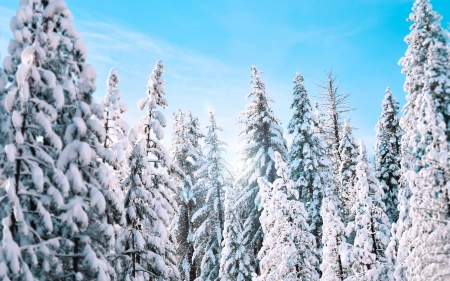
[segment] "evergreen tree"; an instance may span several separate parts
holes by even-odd
[[[277,178],[276,171],[274,164],[274,152],[277,151],[286,159],[287,153],[286,141],[283,137],[283,130],[278,120],[272,111],[269,103],[274,101],[267,96],[264,82],[260,79],[260,72],[252,65],[252,92],[247,95],[248,98],[252,97],[251,102],[247,105],[245,110],[240,114],[238,123],[245,125],[239,132],[239,140],[244,143],[243,147],[239,151],[240,156],[239,159],[240,166],[236,182],[242,189],[239,194],[238,203],[244,211],[243,217],[245,218],[244,227],[244,240],[248,243],[245,247],[253,249],[253,254],[256,256],[262,245],[262,231],[259,219],[261,212],[259,188],[257,180],[260,177],[265,177],[270,184]],[[256,259],[254,267],[256,271],[260,270]]]
[[[316,280],[320,277],[316,269],[318,263],[316,245],[316,240],[309,230],[309,226],[307,222],[307,212],[304,207],[303,203],[299,202],[299,194],[288,174],[288,168],[279,152],[275,152],[275,165],[279,178],[276,179],[273,184],[269,183],[265,177],[260,177],[258,181],[260,188],[262,211],[260,218],[261,223],[264,234],[264,239],[262,247],[258,255],[260,261],[261,273],[255,280]]]
[[[119,181],[123,181],[129,172],[126,162],[125,152],[128,146],[127,134],[130,128],[124,119],[122,114],[129,110],[127,104],[121,101],[122,93],[118,85],[120,81],[120,77],[116,69],[111,69],[107,81],[107,92],[101,103],[104,109],[103,120],[105,131],[105,139],[104,143],[105,151],[104,160],[111,164]]]
[[[193,235],[194,249],[195,249],[193,258],[201,260],[199,264],[201,268],[201,273],[197,280],[220,280],[219,273],[221,253],[222,253],[222,234],[224,227],[224,189],[231,188],[233,178],[231,166],[223,159],[222,153],[226,152],[225,147],[226,143],[218,139],[217,132],[222,130],[216,123],[214,115],[210,112],[210,123],[208,133],[205,139],[204,156],[203,166],[196,172],[197,181],[195,189],[201,189],[206,196],[198,207],[191,220],[198,226]]]
[[[413,110],[416,117],[413,133],[407,128],[407,134],[415,133],[417,146],[413,152],[413,166],[408,167],[408,180],[411,190],[410,207],[411,229],[409,234],[411,251],[410,255],[405,259],[408,280],[430,280],[447,279],[450,275],[450,269],[446,265],[450,260],[450,235],[449,222],[450,204],[448,184],[450,180],[449,161],[449,152],[450,130],[448,126],[450,119],[450,52],[447,37],[447,33],[440,25],[441,16],[433,11],[429,1],[417,1],[414,6],[412,18],[421,22],[420,31],[424,37],[421,43],[422,51],[426,52],[426,58],[423,65],[423,76],[416,76],[422,83],[422,90],[416,98],[416,105]]]
[[[294,98],[290,108],[294,110],[294,114],[288,126],[289,134],[295,134],[293,142],[289,152],[290,166],[290,173],[294,183],[294,187],[300,195],[300,199],[304,204],[308,214],[307,220],[312,234],[316,237],[316,243],[320,253],[322,246],[322,228],[323,222],[320,213],[323,197],[324,188],[328,185],[332,183],[333,180],[327,172],[332,171],[326,168],[330,165],[325,146],[321,136],[317,133],[318,121],[311,107],[307,92],[303,85],[303,77],[299,72],[294,79]]]
[[[249,281],[253,279],[251,275],[254,270],[251,264],[251,260],[253,256],[249,253],[245,247],[245,241],[243,238],[243,234],[242,223],[235,205],[236,201],[235,191],[230,188],[226,188],[224,205],[225,209],[224,228],[223,232],[222,253],[220,261],[220,268],[219,275],[221,281]]]
[[[390,229],[389,219],[385,213],[385,206],[383,200],[383,190],[375,175],[372,166],[369,162],[364,144],[365,143],[361,142],[360,154],[358,157],[358,164],[356,168],[357,178],[356,188],[358,191],[357,199],[353,208],[355,215],[354,227],[356,232],[356,236],[354,241],[354,245],[348,245],[346,250],[344,244],[341,248],[342,263],[344,267],[350,267],[354,270],[354,275],[347,278],[347,280],[391,280],[390,269],[386,265],[385,249],[389,241]]]
[[[318,106],[321,111],[321,116],[323,117],[323,121],[321,129],[325,142],[329,144],[328,151],[329,158],[332,160],[336,181],[338,178],[338,173],[340,164],[342,161],[339,148],[340,146],[344,124],[343,114],[355,110],[349,106],[349,102],[347,100],[350,95],[347,91],[340,93],[338,92],[340,83],[336,82],[336,78],[331,70],[327,75],[327,79],[321,82],[323,83],[317,85],[325,91],[318,93],[318,96],[321,101]]]
[[[357,196],[357,191],[355,187],[356,181],[356,169],[358,153],[359,148],[353,136],[352,129],[347,119],[344,122],[342,133],[342,138],[339,145],[339,153],[341,161],[340,163],[338,175],[339,182],[338,187],[338,195],[342,204],[344,219],[346,223],[354,220],[354,214],[351,210],[355,203]]]
[[[174,116],[174,121],[172,133],[172,141],[171,152],[174,162],[177,166],[179,171],[172,176],[176,186],[176,197],[179,207],[179,213],[177,225],[174,229],[178,244],[177,252],[179,269],[183,280],[194,281],[198,275],[197,270],[198,265],[194,259],[194,244],[192,240],[192,236],[195,230],[198,225],[194,225],[192,218],[204,199],[204,195],[201,190],[196,190],[194,187],[197,181],[196,172],[202,164],[202,152],[199,143],[199,139],[203,137],[198,124],[198,120],[188,113],[179,110]]]
[[[122,273],[120,280],[152,280],[158,278],[169,280],[181,280],[176,264],[174,239],[169,232],[171,220],[178,208],[174,199],[170,196],[169,191],[175,192],[175,187],[169,176],[172,171],[171,157],[160,142],[164,135],[162,129],[166,123],[165,116],[156,108],[161,107],[165,108],[168,104],[165,98],[164,83],[162,76],[164,71],[162,61],[158,61],[150,76],[147,89],[147,98],[138,101],[138,108],[142,111],[146,106],[148,111],[131,130],[128,137],[131,152],[129,158],[130,174],[125,180],[123,184],[127,193],[125,197],[126,219],[126,224],[118,238],[116,249],[121,258],[116,264],[116,270]]]
[[[412,22],[410,34],[405,38],[408,48],[405,55],[399,62],[403,67],[402,71],[406,76],[404,88],[407,93],[407,102],[403,109],[403,116],[399,122],[404,133],[401,144],[402,149],[401,168],[402,176],[400,180],[402,185],[399,194],[399,218],[395,228],[388,252],[392,261],[396,265],[395,276],[396,280],[412,280],[442,278],[450,273],[441,265],[449,260],[449,249],[444,246],[449,244],[444,242],[448,237],[448,233],[443,225],[447,225],[448,203],[447,195],[448,191],[442,189],[448,180],[448,173],[443,166],[446,160],[437,156],[447,154],[449,135],[447,125],[449,120],[448,115],[448,46],[444,29],[440,25],[441,16],[433,10],[428,0],[418,0],[414,2],[413,11],[407,19]],[[429,245],[433,240],[433,246]],[[425,256],[420,256],[425,252]]]
[[[56,169],[52,156],[60,152],[62,147],[62,141],[53,130],[52,125],[57,116],[58,105],[50,101],[56,86],[54,73],[40,67],[43,54],[40,49],[33,46],[28,46],[23,50],[19,67],[14,82],[8,89],[8,93],[5,99],[5,108],[11,117],[11,138],[5,148],[7,162],[4,172],[6,180],[7,200],[3,200],[2,209],[7,210],[10,217],[3,220],[4,234],[3,241],[5,258],[0,265],[5,269],[2,273],[2,278],[20,279],[29,280],[34,278],[47,279],[60,278],[63,274],[62,265],[56,254],[63,239],[57,235],[54,225],[59,223],[57,218],[52,214],[60,214],[64,206],[63,196],[67,195],[69,187],[66,179],[60,170]]]
[[[400,171],[400,152],[401,130],[399,126],[398,109],[398,102],[392,94],[390,89],[387,88],[385,97],[382,103],[382,111],[376,127],[377,135],[377,140],[375,148],[375,157],[376,163],[375,168],[377,177],[381,184],[385,195],[384,200],[386,207],[386,213],[391,222],[396,222],[398,218],[398,212],[397,208],[398,204],[398,198]]]

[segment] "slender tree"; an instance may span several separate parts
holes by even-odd
[[[385,195],[384,200],[386,207],[386,212],[391,222],[396,222],[398,219],[398,212],[397,208],[398,204],[398,198],[400,171],[400,152],[401,130],[399,126],[398,107],[398,102],[392,94],[390,89],[387,88],[385,97],[382,103],[382,111],[376,127],[377,135],[377,140],[375,148],[375,157],[376,163],[375,168],[377,177],[381,184]]]
[[[239,161],[240,165],[236,182],[242,189],[239,195],[238,203],[244,210],[243,217],[245,218],[244,225],[244,239],[249,243],[245,246],[253,249],[253,254],[256,256],[262,245],[263,238],[262,231],[259,219],[261,212],[259,188],[257,180],[260,177],[265,177],[270,184],[277,178],[274,160],[274,152],[277,151],[286,159],[287,153],[286,141],[283,137],[283,130],[278,120],[272,111],[269,103],[274,101],[267,96],[264,82],[261,81],[260,72],[252,65],[252,91],[246,98],[253,98],[240,115],[237,123],[245,125],[239,132],[239,140],[244,144],[239,153],[240,154]],[[255,271],[259,274],[259,261],[255,260]]]
[[[257,280],[317,280],[319,275],[316,269],[318,266],[316,243],[316,238],[311,234],[307,220],[307,212],[304,207],[303,203],[299,202],[299,194],[288,174],[288,168],[282,156],[277,152],[275,152],[275,165],[279,178],[276,179],[273,184],[269,183],[266,178],[262,177],[258,179],[260,187],[261,199],[261,203],[263,210],[260,219],[264,235],[263,245],[258,255],[260,260],[261,274],[255,278]]]
[[[317,94],[321,102],[317,105],[321,111],[321,115],[323,118],[323,124],[321,129],[324,139],[329,145],[328,152],[329,156],[332,161],[334,169],[335,177],[337,179],[340,164],[342,160],[339,151],[340,144],[342,137],[344,122],[344,114],[355,110],[349,105],[351,104],[347,100],[350,94],[346,91],[339,93],[340,82],[336,82],[336,77],[334,76],[331,70],[327,75],[327,79],[322,81],[322,83],[317,85],[324,91]]]
[[[200,260],[201,273],[197,280],[220,280],[219,274],[220,260],[222,253],[222,243],[223,239],[222,235],[224,228],[224,189],[232,187],[233,174],[231,166],[224,160],[222,155],[225,151],[226,142],[219,140],[217,133],[222,130],[216,123],[214,115],[210,112],[210,123],[203,150],[204,158],[204,163],[195,174],[198,179],[195,189],[202,189],[205,195],[205,199],[201,201],[197,211],[193,215],[192,221],[198,226],[193,235],[194,249],[195,249],[193,258]]]
[[[339,153],[341,161],[338,174],[338,195],[342,203],[344,218],[345,222],[354,221],[354,214],[351,210],[355,203],[357,195],[357,190],[355,189],[356,179],[356,169],[359,146],[354,138],[352,130],[348,120],[345,119],[342,134],[342,138],[339,147]]]
[[[357,174],[357,179],[356,188],[358,191],[357,199],[353,207],[355,215],[354,227],[356,232],[356,236],[354,241],[354,245],[341,246],[341,252],[343,266],[352,268],[354,274],[346,279],[349,280],[391,280],[391,274],[390,268],[386,264],[385,248],[389,242],[390,230],[390,224],[389,219],[385,213],[385,206],[383,200],[383,190],[375,175],[372,166],[369,162],[364,143],[361,141],[360,150],[360,154],[358,157],[358,164],[356,168]]]
[[[245,241],[243,237],[243,226],[239,216],[239,213],[235,206],[236,195],[234,190],[230,188],[226,188],[224,205],[225,207],[224,228],[223,232],[222,253],[220,261],[220,266],[219,275],[221,281],[248,281],[252,280],[252,274],[254,271],[251,261],[252,257],[252,253],[249,253],[245,246]]]
[[[195,173],[202,164],[202,152],[199,143],[199,139],[203,137],[198,124],[198,120],[189,113],[179,110],[174,116],[174,122],[172,132],[172,141],[171,152],[174,162],[179,169],[179,172],[174,174],[173,177],[176,187],[176,197],[180,210],[177,225],[174,229],[178,244],[177,252],[178,260],[178,266],[183,280],[193,281],[197,278],[199,266],[194,259],[194,243],[192,237],[195,230],[199,225],[194,225],[193,216],[198,209],[204,199],[204,195],[202,190],[196,190],[195,187],[197,180]]]
[[[101,103],[104,109],[103,120],[105,131],[104,149],[105,161],[112,165],[113,170],[119,181],[123,181],[129,172],[127,166],[125,152],[128,146],[127,134],[130,128],[126,121],[123,119],[123,114],[129,110],[127,104],[121,101],[122,93],[118,85],[120,81],[120,77],[116,69],[111,69],[107,81],[107,92]]]
[[[130,174],[125,180],[123,184],[127,193],[125,197],[126,219],[126,226],[119,237],[116,247],[122,258],[119,265],[123,271],[122,280],[156,280],[160,279],[171,280],[181,280],[176,264],[174,239],[169,232],[171,220],[178,208],[174,199],[170,196],[169,191],[175,192],[175,187],[169,176],[172,171],[171,157],[160,142],[164,135],[162,129],[166,124],[165,117],[157,107],[167,107],[164,88],[165,81],[162,77],[164,70],[162,61],[158,61],[150,76],[147,91],[147,97],[138,102],[138,107],[141,111],[147,106],[148,112],[130,132],[128,137],[131,152],[129,160]]]
[[[322,228],[323,222],[320,213],[324,193],[324,189],[327,185],[331,184],[328,172],[333,171],[325,168],[330,165],[326,150],[325,144],[319,133],[317,133],[318,125],[318,121],[311,107],[307,92],[303,85],[304,78],[299,72],[294,79],[294,98],[290,108],[295,110],[288,126],[289,134],[294,134],[294,139],[289,152],[290,166],[290,173],[294,183],[294,187],[299,193],[300,199],[304,204],[308,214],[307,220],[312,234],[316,237],[316,245],[320,253],[322,246]]]

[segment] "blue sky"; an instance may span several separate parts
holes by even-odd
[[[130,105],[130,112],[125,115],[129,123],[134,123],[141,115],[136,108],[136,101],[144,96],[149,73],[158,59],[164,60],[166,72],[166,92],[170,107],[165,112],[169,120],[176,109],[190,110],[198,117],[205,132],[208,119],[206,112],[210,109],[214,109],[219,125],[225,129],[222,136],[229,144],[229,160],[233,162],[238,146],[236,133],[240,126],[235,125],[238,113],[243,110],[247,102],[245,96],[250,90],[250,66],[254,65],[263,71],[262,78],[266,83],[269,96],[277,100],[273,107],[285,128],[291,116],[292,83],[296,70],[304,73],[306,89],[312,94],[320,90],[315,84],[326,78],[325,71],[333,70],[341,84],[341,89],[349,91],[352,95],[353,105],[357,110],[348,115],[354,127],[360,128],[354,132],[358,140],[364,140],[369,148],[373,147],[375,139],[375,128],[385,90],[388,85],[403,106],[405,94],[402,89],[404,78],[397,63],[407,49],[403,39],[409,32],[409,24],[406,20],[414,1],[407,0],[360,0],[234,1],[146,1],[90,0],[67,0],[68,7],[73,13],[76,27],[82,34],[89,51],[88,61],[97,68],[97,85],[96,100],[100,99],[106,91],[106,79],[110,68],[114,67],[119,70],[124,100]],[[7,54],[7,44],[11,34],[8,22],[18,6],[18,1],[8,0],[0,3],[0,51],[3,57]],[[433,6],[443,17],[442,25],[448,29],[450,18],[450,4],[448,0],[430,0]],[[170,122],[166,131],[166,145],[170,143]],[[293,136],[286,136],[289,142]]]

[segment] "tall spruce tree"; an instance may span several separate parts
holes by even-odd
[[[178,168],[178,173],[174,173],[173,177],[176,188],[176,199],[180,209],[177,221],[177,225],[173,230],[177,238],[178,248],[177,247],[178,266],[183,280],[194,281],[198,275],[198,263],[194,259],[194,244],[192,237],[195,230],[198,226],[192,220],[195,213],[204,199],[203,190],[196,190],[195,187],[197,180],[195,173],[201,166],[203,157],[199,141],[203,136],[198,124],[198,120],[189,113],[179,110],[174,116],[174,122],[172,130],[172,145],[170,150],[174,161]]]
[[[397,208],[398,204],[398,198],[400,171],[400,154],[401,130],[399,126],[398,107],[398,102],[392,94],[390,89],[388,87],[382,105],[382,111],[376,126],[377,136],[377,140],[375,148],[375,160],[376,162],[375,169],[377,177],[381,184],[385,195],[384,200],[386,207],[386,213],[392,223],[398,221],[398,212]]]
[[[259,177],[258,182],[260,187],[261,203],[263,209],[260,219],[264,235],[264,239],[262,247],[258,255],[260,260],[261,274],[253,279],[262,281],[289,280],[318,280],[319,275],[316,269],[319,262],[317,258],[318,254],[315,236],[311,234],[307,220],[308,213],[304,207],[303,203],[299,201],[299,193],[295,186],[293,181],[289,178],[288,168],[282,156],[278,152],[274,152],[275,156],[275,166],[279,177],[271,185],[265,177]]]
[[[447,37],[447,33],[440,25],[441,16],[437,12],[433,11],[429,1],[417,0],[414,5],[412,17],[419,26],[416,32],[422,35],[421,50],[426,56],[423,62],[423,75],[415,75],[415,79],[420,79],[422,88],[416,99],[414,110],[415,122],[414,127],[405,127],[406,135],[415,134],[415,145],[412,156],[413,161],[407,173],[409,185],[411,189],[410,208],[411,228],[409,237],[412,251],[405,261],[407,268],[407,276],[409,280],[432,280],[445,279],[450,276],[450,269],[446,265],[450,260],[450,230],[449,226],[450,198],[449,192],[450,172],[448,168],[449,154],[450,129],[448,125],[450,120],[450,53]]]
[[[342,204],[344,218],[344,222],[348,222],[353,221],[355,215],[351,210],[355,203],[357,196],[357,191],[355,187],[356,181],[356,169],[359,146],[353,136],[352,129],[348,120],[345,120],[343,125],[342,134],[342,138],[339,145],[339,153],[341,161],[339,166],[338,175],[338,195]]]
[[[101,103],[104,109],[103,120],[105,131],[105,139],[103,145],[105,149],[104,154],[104,159],[112,166],[114,173],[120,182],[121,182],[125,179],[129,172],[128,170],[125,152],[128,147],[127,135],[130,128],[126,121],[124,119],[123,114],[128,111],[128,107],[125,102],[121,101],[122,93],[118,85],[120,81],[120,77],[118,71],[115,69],[111,69],[107,81],[107,92]]]
[[[171,157],[160,141],[164,136],[162,129],[166,124],[166,119],[158,107],[164,108],[168,106],[165,96],[164,86],[165,82],[162,77],[164,70],[162,61],[158,61],[150,76],[147,89],[147,97],[138,102],[138,107],[141,111],[147,106],[148,112],[130,132],[128,136],[131,151],[129,159],[130,174],[125,180],[123,184],[127,193],[124,201],[126,210],[126,225],[118,238],[116,248],[122,258],[116,268],[121,270],[122,275],[119,279],[128,280],[155,280],[159,279],[172,280],[180,280],[180,275],[177,269],[176,260],[175,238],[171,236],[169,230],[172,218],[178,210],[177,204],[168,192],[175,192],[175,187],[169,176],[173,170]]]
[[[351,267],[353,271],[353,275],[347,278],[347,280],[391,280],[391,272],[386,263],[385,249],[389,242],[390,230],[390,224],[389,219],[385,213],[385,206],[383,200],[383,191],[382,187],[376,178],[375,173],[368,159],[364,143],[361,142],[360,149],[360,153],[358,157],[358,164],[356,168],[357,176],[356,188],[358,193],[353,210],[355,214],[355,220],[353,224],[356,232],[356,236],[354,241],[354,245],[348,245],[346,250],[344,244],[341,248],[341,254],[344,267]]]
[[[220,261],[220,266],[219,275],[221,281],[248,281],[252,280],[252,274],[254,270],[251,263],[252,253],[249,253],[245,246],[245,241],[243,237],[243,226],[235,205],[236,201],[236,191],[230,188],[226,188],[224,205],[225,211],[223,236],[222,249],[222,253]]]
[[[416,0],[413,6],[413,11],[407,19],[412,22],[410,34],[405,38],[408,48],[405,55],[399,62],[403,67],[402,71],[406,76],[404,88],[407,93],[407,102],[403,109],[403,116],[399,122],[404,133],[402,140],[402,153],[401,166],[402,170],[401,187],[399,194],[399,218],[391,241],[389,254],[396,267],[395,276],[396,280],[412,280],[440,278],[444,278],[450,273],[441,265],[449,260],[449,249],[445,247],[448,243],[448,232],[444,226],[448,224],[448,203],[448,192],[442,189],[448,181],[448,170],[442,166],[446,161],[444,157],[437,156],[447,154],[449,135],[447,126],[449,118],[448,114],[448,46],[444,29],[440,25],[441,16],[433,10],[428,0]]]
[[[233,186],[233,174],[231,166],[224,160],[222,154],[226,152],[226,143],[218,139],[217,133],[223,130],[216,123],[213,113],[211,111],[210,116],[210,123],[205,140],[205,145],[203,149],[204,159],[203,164],[196,173],[197,181],[195,189],[201,189],[206,198],[199,203],[198,210],[193,214],[192,221],[198,226],[193,235],[194,249],[195,249],[193,258],[200,260],[201,273],[197,280],[211,281],[220,280],[219,274],[220,260],[222,253],[222,243],[223,239],[222,235],[224,228],[224,190]]]
[[[3,220],[4,233],[3,242],[4,247],[2,265],[4,269],[2,278],[20,279],[29,280],[35,278],[51,279],[63,276],[62,265],[56,254],[61,243],[66,242],[54,231],[55,225],[59,223],[54,214],[60,214],[64,206],[63,196],[67,195],[69,187],[67,180],[61,171],[56,169],[52,157],[61,151],[62,145],[61,140],[52,128],[52,124],[57,118],[58,103],[52,102],[52,96],[56,86],[55,77],[52,72],[42,68],[41,63],[45,54],[41,49],[33,46],[28,46],[23,50],[19,67],[14,82],[8,89],[8,93],[5,99],[5,109],[11,117],[11,138],[5,148],[7,163],[4,172],[6,180],[7,198],[3,199],[2,209],[7,210],[9,217]]]
[[[238,123],[244,125],[239,132],[239,141],[243,143],[243,147],[239,151],[240,156],[238,160],[240,164],[236,181],[236,183],[241,189],[238,200],[238,203],[244,211],[243,216],[245,218],[244,227],[244,240],[248,243],[246,247],[253,249],[253,254],[256,256],[262,246],[263,237],[259,219],[261,212],[259,188],[257,180],[260,177],[265,177],[270,184],[277,178],[275,166],[274,152],[277,151],[286,159],[287,155],[287,150],[286,141],[283,137],[283,130],[278,120],[272,111],[269,103],[274,101],[267,96],[264,82],[261,81],[260,74],[256,67],[252,66],[252,92],[247,95],[247,98],[252,98],[246,108],[239,116]],[[255,269],[259,274],[259,261],[255,260]]]
[[[294,79],[294,98],[290,108],[294,110],[294,114],[290,121],[288,128],[289,134],[294,134],[294,139],[289,152],[290,166],[290,173],[294,183],[294,187],[299,193],[300,199],[304,204],[308,214],[307,220],[312,234],[316,237],[316,244],[320,253],[322,246],[322,228],[323,222],[320,213],[322,202],[324,195],[324,188],[333,182],[332,175],[327,173],[333,170],[325,168],[330,165],[326,150],[325,144],[317,131],[318,127],[318,121],[311,107],[307,92],[303,85],[304,78],[299,72]]]

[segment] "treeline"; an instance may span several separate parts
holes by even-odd
[[[81,36],[74,27],[71,14],[64,1],[24,0],[10,24],[14,37],[10,42],[0,75],[0,213],[1,219],[0,276],[1,280],[222,280],[445,280],[450,278],[450,171],[449,167],[450,113],[450,50],[447,31],[440,26],[440,14],[432,10],[429,0],[416,0],[410,17],[412,32],[405,38],[408,48],[400,63],[406,76],[407,102],[400,118],[398,103],[388,87],[376,129],[375,160],[369,159],[364,143],[356,141],[347,113],[353,110],[331,72],[320,86],[319,102],[312,105],[301,74],[295,76],[291,108],[294,113],[288,125],[288,134],[293,135],[293,142],[288,147],[281,124],[270,107],[272,102],[256,67],[251,68],[251,91],[248,95],[249,102],[238,118],[240,148],[237,169],[223,160],[227,144],[219,138],[221,130],[212,113],[205,135],[197,118],[187,111],[178,110],[173,114],[172,145],[167,150],[162,144],[166,119],[159,108],[167,108],[163,63],[159,60],[150,75],[146,93],[137,105],[143,116],[136,125],[129,126],[122,116],[129,108],[121,99],[120,76],[114,68],[109,72],[107,93],[97,104],[94,100],[96,74],[93,66],[86,64],[87,51]]]

